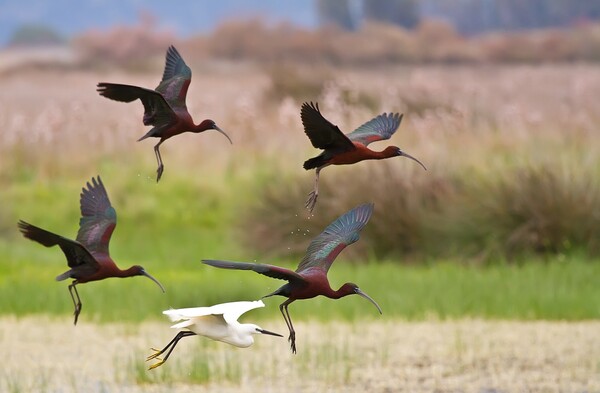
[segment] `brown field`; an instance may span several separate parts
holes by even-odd
[[[590,65],[506,66],[455,66],[391,67],[379,70],[305,69],[249,66],[209,63],[195,69],[188,96],[188,109],[197,122],[209,116],[231,135],[235,143],[231,147],[216,131],[200,135],[185,134],[164,144],[161,149],[166,166],[166,175],[191,163],[212,164],[211,169],[243,171],[255,159],[282,157],[293,168],[316,151],[307,142],[299,120],[299,107],[303,100],[319,101],[323,113],[343,130],[349,131],[377,113],[395,111],[406,113],[401,129],[391,142],[410,149],[410,153],[425,160],[432,170],[480,163],[489,154],[510,152],[516,162],[540,161],[562,152],[565,146],[574,149],[585,145],[589,150],[582,153],[581,162],[593,161],[598,153],[597,125],[600,120],[600,68]],[[142,108],[139,103],[123,104],[101,98],[95,91],[96,82],[107,81],[153,87],[157,84],[160,72],[133,74],[109,72],[32,70],[0,74],[0,111],[0,151],[23,150],[21,158],[40,175],[53,175],[66,167],[86,173],[97,166],[97,158],[109,155],[117,158],[125,152],[146,158],[149,165],[153,162],[152,141],[134,142],[148,130],[141,123]],[[5,175],[20,162],[12,155],[1,155],[0,164]],[[313,91],[302,91],[300,87],[315,81],[321,84]],[[500,165],[506,160],[503,153],[486,166]],[[278,88],[276,98],[270,94],[273,84]]]
[[[0,344],[5,353],[0,380],[0,392],[161,392],[165,391],[262,392],[514,392],[600,392],[600,322],[515,322],[471,320],[411,322],[396,321],[383,323],[349,324],[297,323],[299,354],[291,355],[286,340],[270,337],[258,337],[253,347],[241,349],[199,338],[182,340],[168,362],[158,369],[147,372],[144,357],[150,353],[149,348],[165,345],[174,334],[167,323],[144,323],[140,325],[115,324],[99,325],[82,322],[75,329],[68,319],[50,319],[46,317],[4,318],[0,319]],[[262,322],[266,328],[284,332],[282,320]],[[206,376],[198,375],[198,369],[207,371]]]

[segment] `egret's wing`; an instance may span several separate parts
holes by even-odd
[[[315,148],[330,150],[338,152],[353,150],[355,147],[351,140],[335,125],[328,121],[321,113],[317,104],[304,102],[301,108],[301,118],[304,128],[306,134]]]
[[[87,248],[91,253],[95,253],[109,255],[109,244],[111,236],[116,226],[116,211],[112,206],[100,177],[92,178],[92,183],[87,182],[87,188],[83,187],[80,197],[80,207],[81,211],[80,226],[76,240]]]
[[[209,316],[222,316],[223,320],[229,323],[235,322],[243,314],[250,310],[261,307],[266,305],[260,300],[257,301],[245,301],[224,303],[208,307],[201,307],[166,310],[162,312],[169,317],[173,321],[197,319]],[[193,322],[191,323],[183,327],[190,326]]]
[[[403,115],[396,113],[384,113],[365,123],[352,132],[346,135],[351,141],[363,144],[365,146],[373,142],[388,139],[393,135],[400,125]]]
[[[156,90],[164,95],[165,98],[173,108],[179,107],[183,108],[187,107],[185,103],[188,88],[191,82],[191,70],[186,64],[181,56],[174,46],[170,46],[167,51],[165,68],[164,70],[162,79]]]
[[[255,301],[244,301],[227,303],[218,305],[212,307],[222,306],[226,306],[226,310],[222,313],[224,318],[227,323],[232,323],[237,321],[241,315],[251,310],[256,308],[265,307],[265,305],[262,300]]]
[[[207,333],[206,329],[202,329],[201,327],[209,327],[212,329],[216,328],[218,329],[227,327],[227,323],[224,318],[223,315],[219,314],[218,315],[212,314],[203,315],[187,318],[176,315],[169,315],[169,317],[172,321],[181,321],[171,326],[171,328],[176,329],[180,329],[187,328],[193,331],[200,333],[204,335]],[[168,314],[165,310],[164,314]]]
[[[324,231],[311,241],[306,253],[299,265],[296,272],[300,273],[310,268],[316,268],[323,269],[326,273],[338,254],[347,246],[355,242],[359,239],[359,233],[371,217],[373,210],[373,203],[361,205],[349,211],[335,220]]]
[[[202,263],[212,266],[220,268],[242,270],[251,270],[270,277],[290,281],[296,281],[305,282],[304,278],[296,272],[288,269],[272,265],[255,263],[237,262],[218,260],[202,260]]]
[[[99,265],[97,261],[83,245],[78,242],[61,236],[20,220],[18,223],[18,227],[23,236],[29,239],[37,242],[47,247],[59,246],[67,258],[68,266],[75,269],[79,272],[83,272],[82,268],[90,270],[85,272],[91,274],[99,269]]]

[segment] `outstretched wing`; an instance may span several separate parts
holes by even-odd
[[[356,149],[351,140],[345,135],[341,131],[338,127],[324,118],[319,109],[318,104],[304,102],[302,106],[301,111],[301,118],[304,128],[306,134],[315,148],[340,152]]]
[[[366,146],[372,142],[389,139],[397,130],[403,117],[404,116],[397,113],[384,113],[365,123],[352,132],[346,135],[350,140],[354,142],[360,143]]]
[[[166,315],[173,321],[177,321],[185,319],[190,319],[208,316],[223,316],[223,319],[228,323],[234,322],[243,314],[250,310],[261,307],[266,307],[262,300],[256,301],[246,301],[232,302],[214,305],[209,307],[201,307],[166,310],[162,313]]]
[[[37,242],[47,247],[59,246],[67,258],[68,266],[80,272],[82,267],[89,267],[91,274],[100,268],[99,264],[86,248],[78,242],[61,236],[20,220],[18,223],[18,227],[23,236],[29,239]]]
[[[237,262],[218,260],[202,260],[202,263],[212,266],[220,268],[240,270],[250,270],[269,277],[290,281],[299,281],[304,282],[305,280],[302,276],[292,270],[272,265],[255,263]]]
[[[164,95],[165,99],[174,107],[180,107],[185,108],[186,106],[185,102],[188,89],[191,82],[191,70],[187,65],[177,50],[174,46],[170,46],[167,51],[165,67],[162,79],[156,90]]]
[[[97,178],[92,178],[92,183],[87,182],[87,188],[83,187],[80,197],[80,207],[81,211],[80,226],[76,240],[85,246],[91,253],[95,253],[109,255],[109,244],[111,236],[116,226],[116,211],[111,205],[109,198],[99,175]]]
[[[101,95],[112,100],[129,103],[139,98],[143,104],[145,109],[143,120],[144,125],[153,125],[157,127],[161,127],[169,125],[177,120],[177,117],[173,110],[162,94],[156,91],[136,86],[101,82],[97,84],[97,92]]]
[[[172,44],[167,50],[165,67],[162,78],[161,83],[173,78],[186,78],[191,81],[191,70],[186,64],[182,57],[175,47]]]
[[[227,303],[213,306],[215,315],[217,313],[222,313],[224,318],[227,323],[232,323],[238,320],[240,316],[249,311],[261,307],[265,307],[265,305],[261,299],[256,301],[244,301]]]
[[[337,219],[327,227],[324,231],[311,241],[306,253],[295,272],[299,273],[310,268],[319,268],[327,272],[337,256],[345,247],[355,242],[359,239],[359,233],[371,217],[373,210],[373,203],[361,205],[349,211]]]

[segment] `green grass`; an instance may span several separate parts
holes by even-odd
[[[537,260],[522,264],[496,264],[488,266],[469,266],[455,262],[440,262],[422,266],[403,266],[393,262],[356,265],[339,258],[329,273],[332,286],[337,288],[347,281],[355,282],[379,303],[384,312],[383,318],[419,319],[477,317],[511,319],[553,319],[580,320],[600,317],[600,289],[595,278],[600,277],[600,264],[573,257],[557,257],[545,261]],[[209,305],[230,301],[256,299],[276,289],[283,281],[271,279],[251,272],[221,270],[203,265],[199,260],[210,255],[199,252],[192,260],[163,262],[155,260],[147,264],[147,270],[161,281],[168,292],[162,294],[155,284],[145,278],[111,279],[100,282],[84,284],[78,287],[83,303],[83,310],[80,320],[101,322],[118,321],[137,321],[162,318],[161,311],[170,307],[187,307]],[[62,254],[58,249],[46,250],[31,243],[37,260],[21,257],[8,265],[4,263],[0,283],[0,313],[22,315],[37,313],[58,314],[69,320],[73,309],[66,282],[55,283],[54,276],[62,271],[64,263]],[[357,295],[337,300],[318,298],[294,303],[291,308],[295,319],[320,319],[366,320],[380,318],[374,307]],[[278,297],[265,299],[267,308],[253,311],[253,319],[279,317],[278,305],[284,300]],[[8,244],[0,244],[0,253],[6,256]],[[285,265],[292,267],[295,261]]]
[[[293,253],[304,249],[320,228],[293,232],[289,240],[288,255],[276,260],[267,252],[259,252],[238,242],[240,232],[256,231],[260,222],[253,225],[244,218],[245,208],[255,200],[248,191],[249,184],[271,178],[259,165],[250,180],[242,174],[194,178],[173,171],[157,186],[153,179],[123,176],[118,165],[100,164],[100,171],[118,216],[118,225],[111,242],[111,254],[121,268],[140,263],[166,287],[166,294],[162,294],[154,283],[142,277],[108,280],[78,286],[83,303],[81,320],[103,322],[124,320],[132,322],[162,318],[161,311],[170,307],[202,306],[231,301],[256,299],[278,288],[283,282],[252,273],[220,270],[200,264],[202,258],[215,258],[283,264],[294,269],[298,261]],[[379,302],[384,311],[384,318],[422,319],[431,317],[446,318],[466,317],[576,320],[600,317],[600,289],[594,277],[600,277],[600,263],[587,253],[529,257],[524,254],[510,263],[498,262],[472,266],[468,260],[425,258],[409,265],[402,265],[400,260],[389,257],[383,261],[369,247],[369,236],[364,237],[342,254],[329,273],[332,286],[337,288],[347,281],[354,282]],[[66,282],[55,282],[54,277],[66,270],[65,258],[59,248],[45,248],[20,236],[15,225],[19,218],[74,239],[79,218],[78,195],[87,178],[72,176],[51,179],[39,176],[14,178],[4,194],[4,214],[0,234],[0,314],[24,315],[38,313],[60,315],[69,320],[73,309]],[[353,296],[335,301],[324,298],[296,302],[292,307],[295,318],[362,320],[379,318],[375,309],[363,299]],[[252,312],[257,319],[279,317],[278,306],[283,298],[266,298],[267,308]],[[357,249],[371,255],[365,264],[352,264],[349,259]]]

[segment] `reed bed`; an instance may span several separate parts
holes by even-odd
[[[366,229],[362,252],[379,257],[413,257],[413,261],[431,257],[467,257],[485,261],[533,253],[598,252],[600,184],[600,145],[598,136],[600,76],[596,66],[573,65],[515,66],[391,67],[376,71],[314,69],[314,78],[323,84],[315,98],[325,116],[347,132],[383,111],[405,113],[403,124],[391,141],[422,160],[430,168],[426,173],[405,159],[361,163],[351,167],[334,167],[323,170],[322,192],[315,216],[308,220],[302,206],[314,176],[301,168],[302,161],[319,153],[310,146],[299,121],[299,109],[304,93],[277,81],[287,75],[306,75],[306,70],[292,73],[249,66],[229,73],[226,67],[195,72],[187,105],[198,121],[209,116],[234,137],[233,147],[218,132],[182,135],[164,144],[165,180],[154,188],[155,165],[151,141],[135,142],[146,130],[141,123],[142,105],[116,103],[97,96],[95,83],[109,81],[155,86],[157,75],[102,72],[25,71],[2,77],[3,89],[0,93],[0,183],[4,188],[0,232],[9,237],[15,236],[8,223],[27,212],[31,220],[47,214],[27,203],[67,185],[76,189],[97,172],[108,178],[109,193],[134,214],[146,205],[145,220],[153,213],[157,222],[174,213],[161,202],[181,207],[170,220],[185,218],[185,209],[199,202],[198,215],[210,214],[216,203],[225,216],[213,220],[215,226],[227,225],[233,243],[251,247],[257,253],[290,254],[289,236],[296,230],[316,233],[329,221],[357,203],[375,201],[377,219]],[[77,203],[60,199],[52,207],[77,219]],[[172,191],[183,196],[178,199],[165,190],[159,201],[151,195],[158,189],[171,187],[183,180],[189,183]],[[148,189],[139,201],[127,192],[142,185]],[[278,86],[279,96],[271,95],[272,86]],[[41,194],[31,195],[30,186]],[[124,217],[131,213],[120,208]]]

